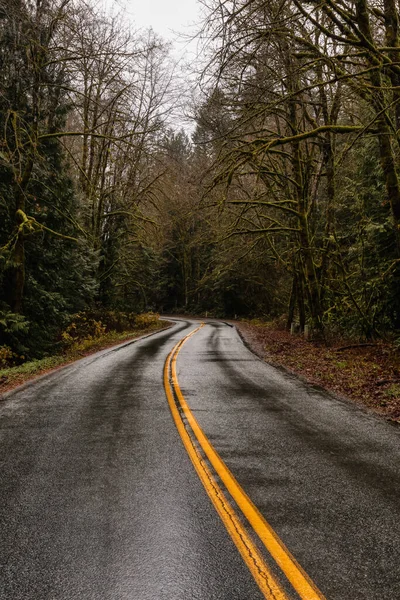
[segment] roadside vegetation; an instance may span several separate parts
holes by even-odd
[[[54,347],[54,353],[39,359],[26,361],[24,356],[18,356],[5,346],[0,349],[0,393],[7,391],[32,378],[43,374],[105,348],[157,331],[169,326],[167,322],[160,320],[157,314],[150,313],[138,315],[124,314],[112,312],[97,313],[96,315],[83,313],[77,314],[62,334],[58,344]]]
[[[83,323],[73,315],[92,315],[97,311],[136,315],[145,312],[200,314],[228,318],[281,319],[287,331],[294,327],[300,337],[288,337],[294,349],[300,344],[340,344],[342,339],[391,347],[395,358],[400,334],[400,39],[398,3],[393,0],[359,1],[238,0],[234,1],[202,0],[203,22],[197,36],[202,50],[197,69],[196,87],[189,100],[182,91],[187,89],[170,57],[168,44],[153,33],[131,28],[122,14],[108,14],[89,0],[0,0],[0,341],[0,354],[7,365],[23,360],[47,360],[68,345],[91,343],[76,340],[75,332]],[[190,112],[193,133],[189,136],[173,124],[184,111]],[[334,354],[326,365],[349,362],[348,355],[336,361]],[[109,335],[99,324],[95,336]]]
[[[373,343],[357,343],[343,339],[332,340],[329,344],[306,340],[301,336],[293,336],[275,321],[267,323],[256,320],[236,323],[241,335],[250,348],[259,356],[271,364],[283,367],[308,382],[350,399],[363,406],[383,416],[392,422],[400,424],[400,354],[395,344],[380,340]]]

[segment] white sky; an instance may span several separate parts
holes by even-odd
[[[197,29],[195,25],[200,19],[200,5],[198,0],[106,0],[107,6],[123,9],[134,25],[139,28],[145,28],[152,27],[153,30],[166,40],[172,41],[176,48],[176,52],[180,55],[184,53],[186,46],[190,51],[195,51],[195,43],[188,44],[188,39],[181,38],[189,38]]]
[[[200,30],[201,14],[201,3],[197,0],[100,0],[109,11],[116,13],[123,13],[136,29],[146,29],[151,28],[166,41],[171,42],[172,46],[171,58],[178,63],[176,73],[181,82],[182,92],[180,99],[181,103],[174,118],[176,127],[183,127],[189,134],[193,131],[194,123],[184,117],[190,94],[190,88],[193,82],[193,74],[189,65],[193,65],[196,61],[198,40],[192,38]]]

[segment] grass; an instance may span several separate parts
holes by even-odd
[[[147,326],[134,329],[135,330],[119,333],[111,331],[97,338],[86,339],[75,343],[62,353],[40,359],[29,361],[17,366],[0,369],[0,392],[3,393],[12,389],[33,378],[44,374],[101,350],[155,331],[161,330],[168,326],[168,322],[158,321]]]

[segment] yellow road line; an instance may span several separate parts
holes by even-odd
[[[264,596],[268,600],[289,600],[279,584],[271,573],[262,556],[252,541],[226,497],[212,475],[209,469],[194,445],[185,427],[175,401],[169,380],[169,375],[172,355],[179,349],[180,343],[178,343],[167,358],[164,369],[164,385],[168,401],[173,418],[184,445],[204,487],[226,528]],[[194,334],[199,328],[191,333],[188,337]]]
[[[192,430],[204,453],[240,509],[269,552],[299,595],[304,600],[325,600],[325,598],[302,568],[297,562],[272,528],[267,522],[241,487],[222,460],[205,435],[191,411],[180,389],[176,372],[176,363],[179,352],[185,342],[201,328],[198,328],[181,340],[173,350],[168,359],[171,365],[172,384],[179,403],[186,418]]]

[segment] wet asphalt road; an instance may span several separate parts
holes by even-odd
[[[169,412],[162,380],[164,362],[173,345],[198,325],[192,321],[180,321],[170,329],[144,339],[93,355],[11,394],[0,405],[0,600],[260,600],[262,596],[215,512],[185,452]],[[400,431],[346,402],[332,398],[261,362],[244,347],[235,329],[222,323],[208,323],[184,345],[177,361],[180,386],[199,423],[236,478],[328,600],[397,600],[400,596]]]

